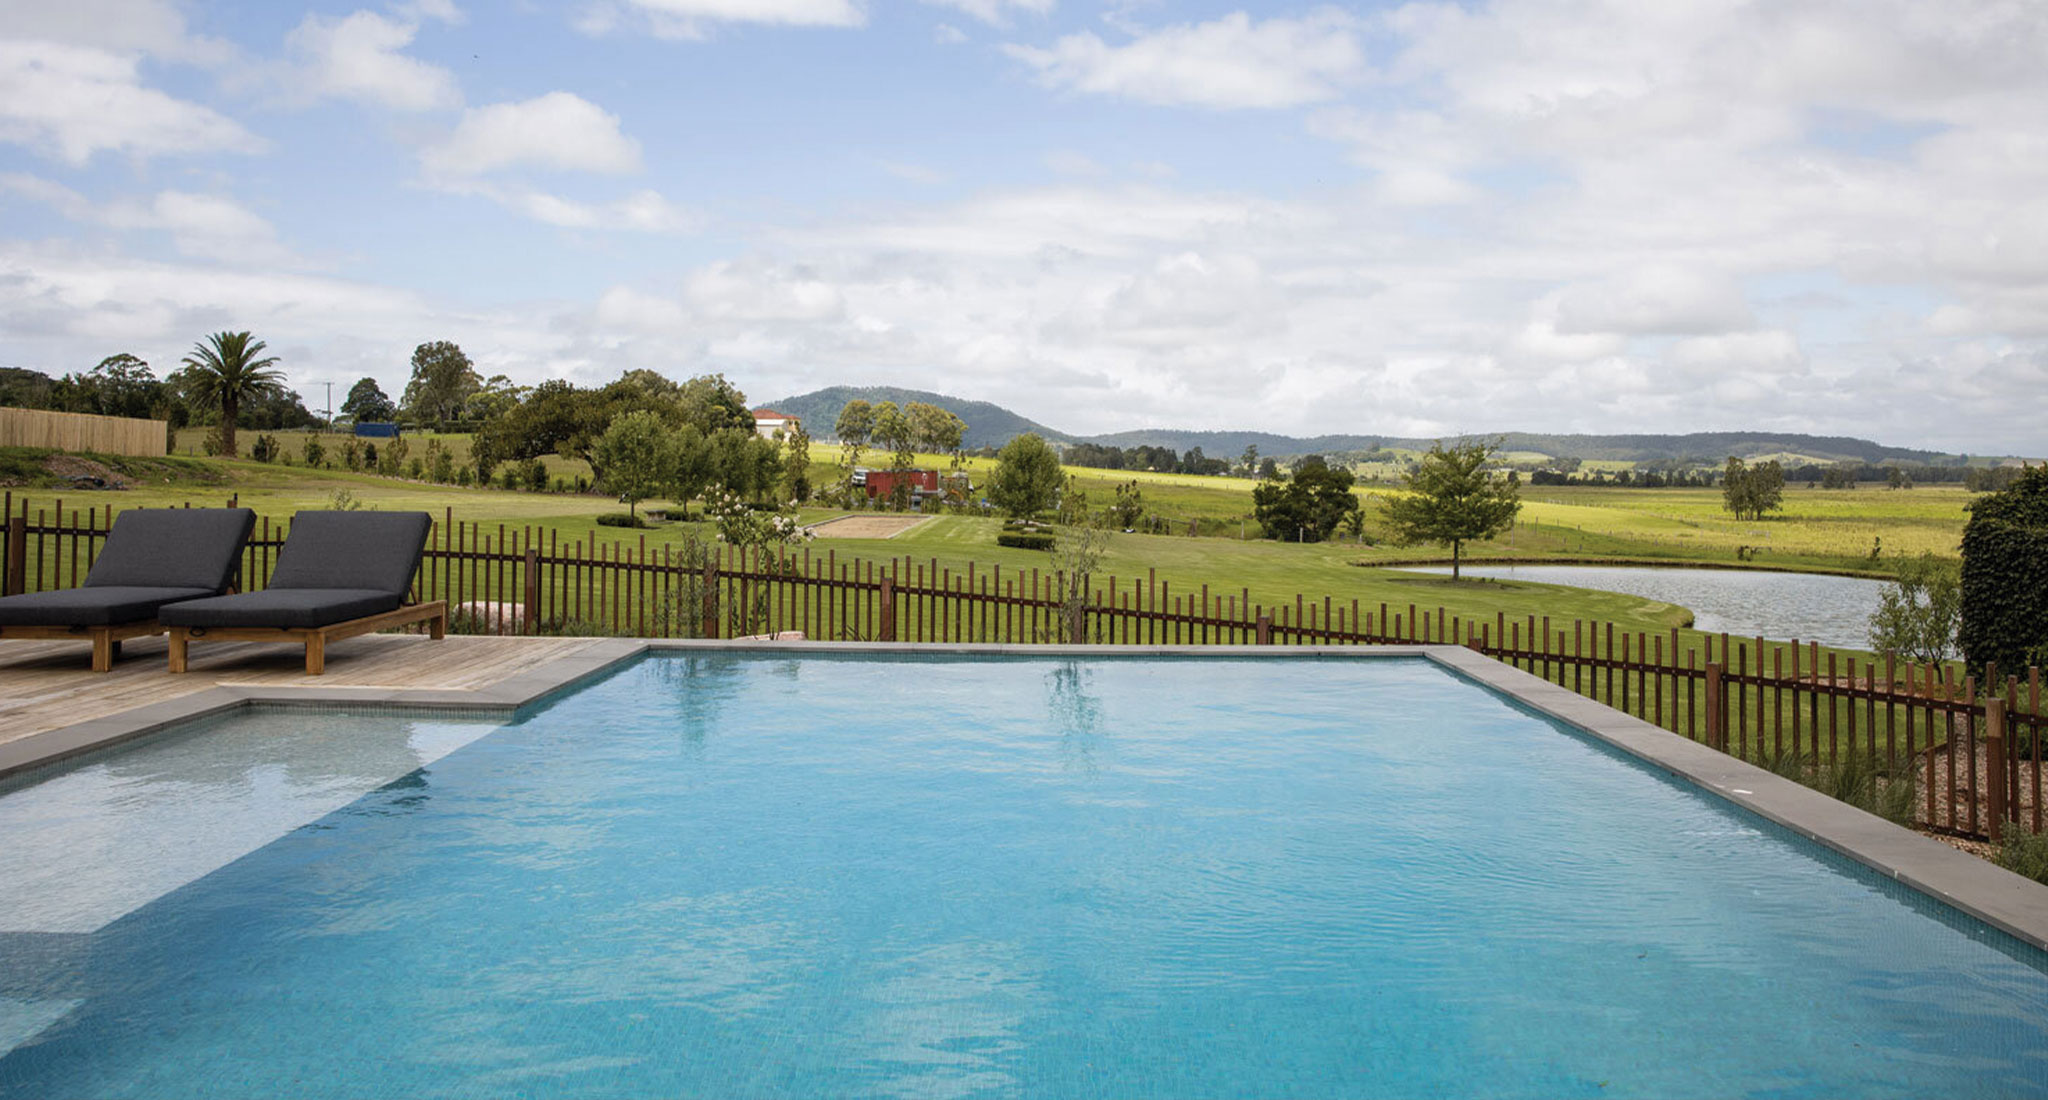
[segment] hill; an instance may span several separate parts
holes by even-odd
[[[994,404],[930,392],[894,387],[855,387],[837,386],[768,402],[765,406],[799,418],[813,438],[830,438],[839,412],[850,400],[861,399],[871,402],[892,401],[900,406],[912,402],[922,402],[950,410],[967,424],[962,445],[969,450],[987,446],[999,447],[1018,435],[1034,432],[1056,443],[1075,443],[1076,438],[1036,422]]]
[[[1017,435],[1032,431],[1057,444],[1084,442],[1117,447],[1168,447],[1180,453],[1198,447],[1209,457],[1235,459],[1248,446],[1256,446],[1261,455],[1282,460],[1305,454],[1352,455],[1378,450],[1427,450],[1433,439],[1355,434],[1296,437],[1267,432],[1137,429],[1092,436],[1077,436],[1051,428],[992,403],[903,388],[839,386],[769,402],[769,407],[801,417],[814,435],[826,439],[841,408],[850,400],[924,402],[951,410],[967,424],[965,447],[1000,446]],[[1867,464],[1946,465],[1960,461],[1957,456],[1932,451],[1893,447],[1858,438],[1770,432],[1709,432],[1678,435],[1632,434],[1608,435],[1507,432],[1499,435],[1504,450],[1559,459],[1717,466],[1730,455],[1746,458],[1794,456],[1817,463],[1852,462]]]

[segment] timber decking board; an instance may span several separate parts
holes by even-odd
[[[15,642],[0,648],[0,743],[228,684],[321,687],[355,686],[474,690],[592,646],[598,639],[452,636],[436,641],[423,635],[373,634],[330,643],[325,675],[307,676],[302,649],[263,642],[225,642],[191,649],[190,672],[179,676],[166,672],[168,640],[158,636],[125,642],[111,673],[90,671],[90,645],[83,641]]]

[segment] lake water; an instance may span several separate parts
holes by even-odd
[[[1465,566],[1464,575],[1572,586],[1623,593],[1685,607],[1695,612],[1695,628],[1706,632],[1786,640],[1817,641],[1826,646],[1861,648],[1868,646],[1867,621],[1877,605],[1884,582],[1859,578],[1790,572],[1648,567],[1556,565],[1518,565],[1514,566]],[[1415,571],[1448,574],[1449,567],[1427,567]]]

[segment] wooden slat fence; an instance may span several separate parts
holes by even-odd
[[[166,453],[166,421],[159,420],[105,416],[7,407],[0,409],[0,446],[40,448],[142,457],[160,457]]]
[[[1876,784],[1913,783],[1917,824],[1961,836],[1996,839],[2008,821],[2038,833],[2043,827],[2042,757],[2048,748],[2039,669],[1978,680],[1946,667],[1824,653],[1819,645],[1673,630],[1656,634],[1575,620],[1568,625],[1543,617],[1472,619],[1435,609],[1301,596],[1273,606],[1253,600],[1249,591],[1177,590],[1151,573],[1142,578],[1084,577],[1074,586],[1050,570],[944,565],[937,561],[850,559],[806,549],[780,558],[724,547],[565,537],[553,529],[459,522],[446,513],[432,534],[415,584],[419,598],[449,600],[455,630],[499,634],[610,634],[650,637],[733,637],[798,632],[811,639],[1024,644],[1051,643],[1351,645],[1424,643],[1467,646],[1664,728],[1750,761],[1822,770]],[[4,592],[72,587],[82,581],[112,521],[111,508],[36,508],[5,494]],[[241,589],[263,588],[286,534],[285,524],[261,517],[242,564]]]

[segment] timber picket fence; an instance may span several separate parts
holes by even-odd
[[[2042,757],[2048,750],[2039,668],[1978,680],[1955,667],[1840,654],[1809,644],[1671,630],[1655,633],[1541,616],[1472,618],[1430,609],[1301,595],[1271,606],[1247,591],[1179,590],[1156,578],[1067,578],[1049,570],[859,558],[800,550],[779,558],[730,547],[564,537],[554,529],[471,523],[445,514],[431,534],[414,587],[420,598],[449,601],[454,630],[497,634],[608,634],[654,637],[736,637],[798,632],[811,639],[931,642],[1321,645],[1441,644],[1466,646],[1729,754],[1766,765],[1798,759],[1804,768],[1861,771],[1870,783],[1915,785],[1913,815],[1920,826],[1965,837],[1997,839],[2010,821],[2034,833],[2043,829]],[[112,521],[112,508],[37,508],[7,492],[0,587],[6,594],[70,587],[82,581]],[[242,563],[240,589],[263,588],[285,538],[286,524],[261,516]]]

